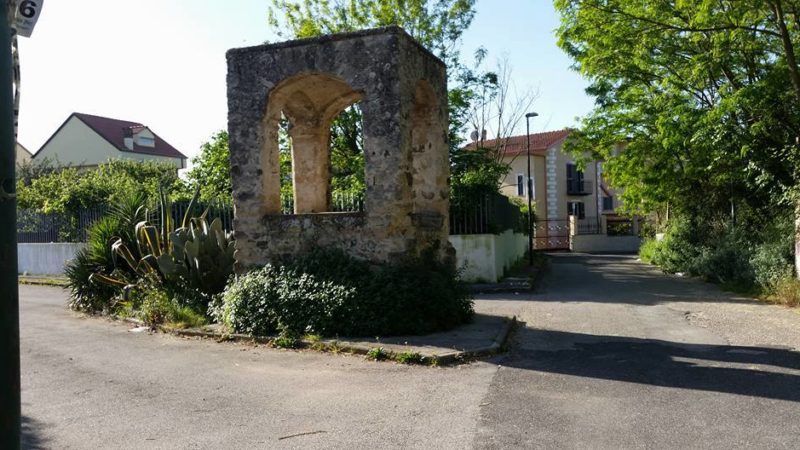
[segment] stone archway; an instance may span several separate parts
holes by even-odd
[[[446,70],[444,64],[398,27],[385,28],[232,50],[228,51],[228,118],[235,217],[237,271],[300,252],[313,245],[336,247],[354,256],[381,263],[405,255],[415,255],[428,248],[437,248],[442,259],[452,254],[448,237],[448,173]],[[358,101],[363,115],[362,128],[366,187],[364,212],[330,213],[330,178],[329,133],[331,120],[346,107]],[[280,173],[278,149],[278,126],[283,114],[291,124],[295,205],[294,214],[280,214]]]
[[[283,81],[270,91],[267,108],[263,125],[266,129],[267,138],[262,147],[262,161],[268,161],[268,167],[277,167],[278,151],[278,139],[277,132],[282,113],[289,121],[289,135],[292,140],[292,152],[294,203],[295,214],[330,212],[330,159],[329,146],[331,121],[346,107],[362,99],[364,95],[350,87],[345,81],[328,75],[317,73],[306,73],[297,75]],[[270,205],[280,204],[280,185],[274,186],[274,180],[270,180],[268,196]],[[278,213],[272,207],[270,212]]]

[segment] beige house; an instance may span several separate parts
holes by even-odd
[[[15,161],[18,166],[30,161],[32,157],[31,153],[27,150],[28,149],[19,143],[16,143],[16,157]]]
[[[571,130],[562,130],[530,134],[531,195],[537,220],[534,231],[536,248],[567,248],[571,247],[570,234],[608,234],[610,223],[614,234],[617,225],[629,227],[630,219],[616,215],[616,211],[620,204],[617,194],[603,179],[601,161],[594,161],[585,165],[583,171],[579,170],[574,158],[562,150]],[[527,135],[520,135],[501,140],[490,140],[480,143],[483,147],[500,149],[504,162],[510,166],[509,172],[501,181],[501,192],[508,197],[517,199],[523,203],[527,202],[528,190],[527,176],[528,170]],[[570,226],[570,216],[574,216],[573,222]]]
[[[563,151],[563,145],[570,133],[570,129],[530,134],[531,160],[532,198],[535,203],[535,214],[541,220],[567,220],[570,215],[574,215],[581,219],[594,218],[613,213],[619,204],[614,191],[608,187],[602,178],[602,162],[596,161],[587,164],[583,171],[579,171],[574,159]],[[503,160],[512,168],[501,182],[501,192],[507,196],[527,201],[527,139],[525,135],[511,137],[499,144],[502,148]],[[483,143],[489,148],[498,145],[494,140]]]
[[[186,167],[186,156],[165,141],[146,126],[139,123],[73,112],[66,120],[33,156],[34,161],[47,158],[60,164],[67,166],[86,168],[95,167],[112,159],[149,160],[167,162],[175,165],[178,170]]]

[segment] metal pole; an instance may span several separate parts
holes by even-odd
[[[2,15],[0,19],[0,293],[0,363],[2,367],[0,371],[0,448],[16,449],[20,448],[21,409],[20,404],[20,359],[19,336],[19,300],[17,270],[15,169],[15,147],[12,78],[11,34],[8,22],[8,9],[4,3],[0,9]]]
[[[526,126],[527,148],[527,189],[528,211],[529,259],[529,266],[533,266],[533,234],[532,211],[532,194],[531,167],[530,138],[529,121],[530,117],[526,113]]]

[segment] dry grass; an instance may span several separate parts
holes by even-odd
[[[796,307],[800,306],[800,280],[792,277],[788,277],[780,280],[775,284],[774,291],[769,297],[771,301],[788,306]]]

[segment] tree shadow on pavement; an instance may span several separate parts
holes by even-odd
[[[48,448],[46,444],[46,439],[42,437],[40,431],[42,427],[42,423],[26,415],[22,415],[21,420],[21,448],[24,449],[35,450]]]
[[[659,340],[584,334],[521,327],[516,333],[514,349],[501,364],[508,367],[551,373],[693,390],[710,391],[800,402],[800,353],[786,348],[688,344]]]

